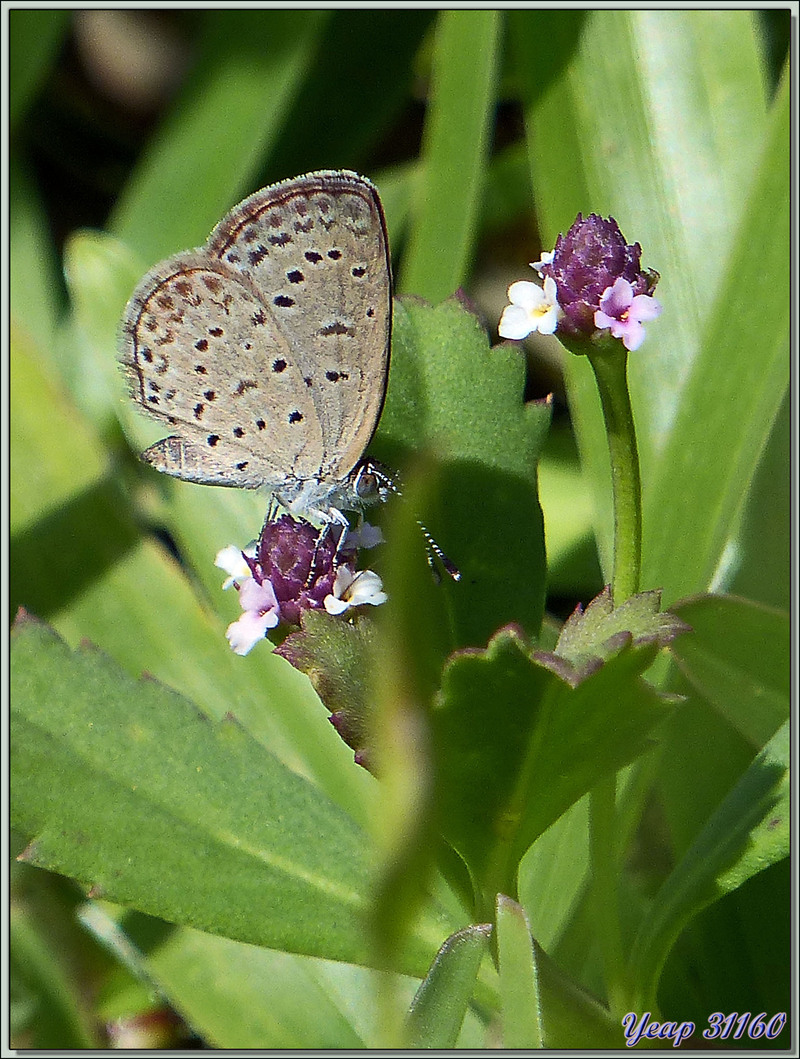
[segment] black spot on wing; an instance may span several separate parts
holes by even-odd
[[[317,334],[322,337],[326,337],[334,335],[341,335],[351,337],[355,337],[355,330],[341,321],[337,320],[330,324],[326,325],[317,331]]]

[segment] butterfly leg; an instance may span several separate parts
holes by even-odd
[[[332,507],[329,513],[317,512],[311,512],[324,520],[315,545],[314,553],[307,581],[307,587],[312,584],[318,573],[318,558],[320,549],[329,536],[337,528],[339,532],[332,561],[334,568],[338,563],[338,559],[348,532],[350,528],[349,522],[342,512]]]
[[[317,539],[315,544],[314,551],[306,583],[307,588],[311,586],[318,574],[318,562],[320,550],[331,531],[331,522],[326,522],[319,531]]]
[[[261,535],[259,536],[263,537],[266,527],[275,520],[278,510],[282,506],[273,493],[269,499],[265,516],[262,526]]]

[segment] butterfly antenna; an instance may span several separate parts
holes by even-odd
[[[403,498],[403,492],[397,476],[375,460],[367,459],[360,464],[354,480],[354,487],[357,493],[361,491],[362,495],[371,495],[384,502],[390,494]],[[425,540],[426,558],[437,584],[442,580],[435,560],[437,559],[447,574],[455,581],[460,580],[461,574],[458,568],[444,552],[428,529],[420,520],[415,520]]]
[[[427,528],[421,520],[416,520],[425,541],[426,553],[426,558],[437,584],[442,580],[435,562],[436,557],[445,571],[454,581],[460,581],[461,573],[457,566],[451,561]]]

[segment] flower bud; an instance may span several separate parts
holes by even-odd
[[[558,303],[563,313],[558,329],[564,335],[576,337],[591,337],[596,329],[595,315],[605,292],[621,278],[630,284],[633,296],[651,296],[659,277],[653,270],[642,271],[640,267],[641,249],[639,243],[627,244],[614,218],[605,219],[594,213],[585,218],[580,213],[566,234],[557,238],[551,262],[542,264],[540,271],[544,277],[552,277],[556,284]]]
[[[253,575],[260,581],[267,580],[271,583],[280,607],[282,619],[290,625],[299,625],[301,610],[322,608],[326,596],[332,592],[336,571],[335,561],[335,532],[330,532],[321,539],[319,530],[306,522],[297,521],[289,515],[284,515],[275,521],[266,523],[259,541],[256,558],[250,564]],[[337,558],[338,563],[353,557],[353,553],[342,549]]]

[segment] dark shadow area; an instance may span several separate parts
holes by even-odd
[[[731,1031],[726,1041],[708,1041],[707,1047],[728,1050],[787,1049],[791,1035],[791,924],[792,892],[790,860],[785,859],[752,877],[742,886],[707,908],[690,923],[677,940],[665,964],[659,991],[659,1006],[665,1018],[691,1019],[698,1025],[695,1037],[699,1040],[712,1012],[734,1013]],[[766,1012],[762,1022],[766,1024],[782,1011],[787,1015],[786,1025],[772,1041],[763,1035],[756,1039],[751,1038],[746,1030],[737,1041],[734,1036],[739,1016],[747,1012],[753,1013],[749,1023],[754,1023],[761,1012]]]
[[[125,556],[138,542],[140,535],[131,517],[127,501],[117,483],[109,478],[97,484],[11,538],[9,546],[9,598],[11,619],[21,605],[45,621],[67,606],[107,570]]]
[[[506,30],[508,47],[513,58],[516,86],[526,107],[532,105],[549,90],[551,83],[560,76],[575,54],[589,11],[565,8],[565,10],[542,10],[510,11]]]
[[[120,921],[120,927],[135,946],[145,957],[153,953],[172,936],[177,927],[173,924],[153,916],[133,910],[128,910]]]
[[[467,647],[483,647],[500,627],[513,622],[535,639],[543,614],[545,565],[542,515],[536,491],[530,482],[475,462],[458,460],[420,463],[411,461],[394,445],[375,446],[390,467],[400,467],[409,495],[393,503],[414,507],[399,517],[420,519],[462,575],[458,582],[443,574],[438,584],[428,568],[422,531],[410,539],[418,554],[408,571],[413,583],[414,607],[426,613],[426,623],[432,625],[431,635],[440,640],[439,649],[445,652]],[[388,511],[386,519],[388,548],[392,548],[392,526],[397,516]],[[423,495],[422,509],[417,510],[413,497]],[[430,477],[430,489],[418,477]]]
[[[260,177],[265,185],[308,170],[381,166],[397,163],[420,149],[417,135],[411,141],[407,135],[414,58],[436,13],[433,9],[396,11],[363,9],[332,11],[311,68],[290,110],[279,141]],[[377,162],[371,157],[377,150]]]

